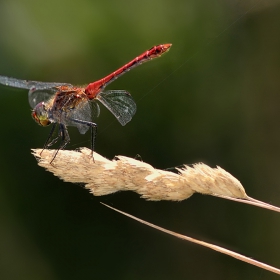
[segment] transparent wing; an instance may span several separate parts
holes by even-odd
[[[54,94],[57,90],[56,88],[47,88],[49,89],[41,90],[36,90],[30,89],[28,93],[28,100],[31,107],[33,108],[38,104],[41,102],[47,102]]]
[[[102,92],[97,95],[97,99],[112,113],[123,126],[127,124],[130,121],[134,115],[136,111],[136,104],[133,99],[131,95],[126,91],[122,90],[112,90],[110,91]]]
[[[94,100],[93,100],[90,102],[92,114],[93,118],[95,118],[99,117],[100,113],[100,108],[98,103]]]
[[[73,86],[70,84],[65,83],[47,82],[34,81],[26,80],[22,80],[14,78],[4,76],[0,76],[0,84],[7,86],[18,88],[26,89],[31,90],[31,89],[36,90],[41,90],[65,85],[66,86]]]
[[[74,121],[71,119],[78,120],[79,120],[87,122],[91,122],[92,120],[92,114],[90,102],[86,101],[87,102],[82,102],[76,106],[74,110],[67,112],[66,113],[64,123],[69,126],[76,126],[81,134],[85,134],[88,131],[89,127],[88,125]]]
[[[100,112],[100,109],[98,103],[96,102],[85,101],[80,104],[73,112],[74,113],[70,113],[68,119],[75,118],[75,119],[84,121],[92,123],[92,118],[98,117]],[[86,125],[86,124],[70,121],[68,121],[68,125],[71,125],[76,126],[81,134],[85,134],[88,130],[90,126]]]
[[[55,92],[54,88],[60,86],[71,86],[73,85],[64,83],[46,82],[34,81],[26,80],[22,80],[14,78],[4,76],[0,76],[0,84],[7,86],[24,89],[28,89],[29,90],[28,97],[30,105],[33,109],[39,102],[45,101]]]
[[[81,134],[85,134],[88,130],[90,126],[84,123],[83,122],[85,122],[92,123],[92,119],[99,116],[100,110],[98,103],[94,101],[85,100],[84,102],[80,102],[75,108],[76,109],[65,112],[65,117],[64,121],[66,125],[72,126],[76,126]],[[78,122],[74,120],[78,120],[82,121],[82,122]]]

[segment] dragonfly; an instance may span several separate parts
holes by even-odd
[[[70,137],[68,131],[67,126],[76,126],[81,134],[85,134],[91,128],[91,148],[93,157],[94,146],[97,130],[97,124],[92,121],[93,117],[99,116],[100,109],[97,101],[104,105],[116,118],[122,126],[126,125],[132,118],[136,112],[136,104],[129,92],[125,90],[110,90],[104,91],[106,86],[133,68],[145,62],[161,56],[169,50],[172,44],[161,44],[153,47],[146,51],[115,71],[101,79],[91,83],[84,87],[76,86],[67,83],[45,82],[18,79],[4,76],[0,76],[0,84],[7,86],[29,90],[28,95],[29,104],[32,108],[32,117],[38,124],[44,127],[53,124],[48,137],[43,147],[42,151],[57,143],[60,138],[60,143],[50,163],[55,159],[59,150],[64,149],[70,141]],[[57,127],[57,137],[53,136]]]

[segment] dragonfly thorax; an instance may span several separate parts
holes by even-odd
[[[39,125],[44,126],[48,126],[51,122],[48,115],[48,111],[46,109],[45,104],[44,102],[40,102],[40,103],[36,105],[34,109],[32,111],[32,116],[33,118]]]

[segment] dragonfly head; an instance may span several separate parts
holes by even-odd
[[[32,111],[32,115],[33,119],[40,125],[43,126],[47,126],[52,122],[49,120],[48,113],[45,107],[45,103],[44,102],[40,102],[40,103],[36,105],[34,109]]]

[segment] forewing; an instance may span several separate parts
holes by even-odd
[[[30,89],[28,93],[28,100],[31,107],[33,108],[38,104],[41,102],[47,102],[50,98],[50,97],[54,95],[54,93],[58,90],[55,88],[47,88],[49,89],[41,90],[36,90]]]
[[[93,100],[91,101],[90,102],[91,109],[92,115],[92,117],[95,118],[99,117],[100,113],[100,108],[98,103],[94,100]]]
[[[41,90],[50,88],[54,87],[63,86],[73,86],[70,84],[65,83],[47,82],[34,81],[26,80],[22,80],[14,78],[4,76],[0,76],[0,84],[7,86],[18,88],[26,89],[31,90],[29,89],[37,90]]]
[[[131,95],[126,91],[122,90],[112,90],[110,91],[102,92],[97,95],[97,99],[112,113],[123,126],[127,124],[132,118],[134,115],[136,111],[136,104],[133,99]]]
[[[65,123],[70,126],[76,126],[81,134],[82,134],[86,133],[89,128],[89,124],[92,123],[92,119],[93,117],[97,117],[99,114],[99,105],[95,102],[90,101],[86,99],[81,102],[77,103],[74,109],[66,112],[66,116]]]
[[[0,84],[7,86],[13,87],[15,88],[28,89],[29,91],[28,97],[30,105],[33,109],[39,102],[45,101],[55,92],[54,88],[60,86],[71,86],[72,88],[72,85],[64,83],[46,82],[23,80],[18,79],[4,76],[0,76]]]

